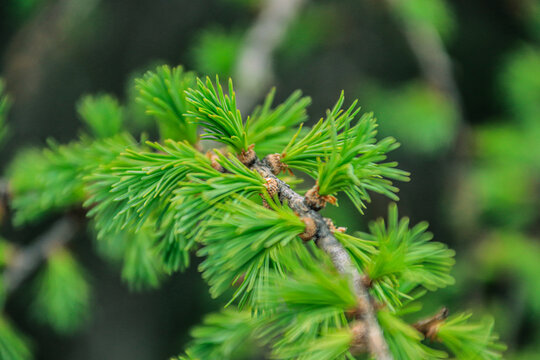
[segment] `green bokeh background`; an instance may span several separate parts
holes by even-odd
[[[358,97],[364,111],[374,111],[379,121],[381,134],[396,136],[403,146],[392,155],[412,176],[412,182],[401,185],[399,211],[416,222],[427,219],[436,238],[457,250],[456,285],[428,296],[426,311],[445,305],[452,310],[472,308],[480,314],[490,312],[495,316],[497,330],[509,347],[507,359],[536,359],[540,357],[540,131],[540,0],[452,0],[409,0],[392,9],[375,0],[308,1],[274,55],[276,98],[281,101],[297,88],[314,99],[309,111],[311,122],[318,120],[344,90],[349,102]],[[158,63],[178,64],[202,74],[231,76],[244,35],[260,10],[259,0],[139,0],[5,0],[0,3],[0,72],[15,103],[9,115],[10,136],[0,151],[0,169],[4,169],[16,153],[29,146],[42,146],[49,137],[61,143],[76,138],[81,126],[75,104],[83,94],[109,92],[124,100],[131,96],[132,78]],[[133,294],[121,281],[118,268],[98,256],[90,235],[77,238],[69,247],[88,272],[93,291],[91,320],[86,328],[71,336],[59,336],[28,317],[30,285],[24,285],[7,301],[8,316],[33,340],[36,359],[162,359],[179,353],[188,339],[188,329],[221,303],[210,300],[207,289],[194,266],[184,274],[175,274],[158,290]],[[405,37],[399,19],[436,31],[449,55],[463,111],[457,111],[447,96],[426,80]],[[340,226],[363,230],[367,221],[385,214],[388,201],[376,195],[365,216],[358,215],[344,199],[338,208],[324,210]],[[29,242],[52,222],[54,216],[22,229],[2,224],[2,235],[21,244]],[[137,121],[132,127],[145,130],[147,124]],[[129,109],[137,120],[137,109]]]

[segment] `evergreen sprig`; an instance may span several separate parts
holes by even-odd
[[[232,360],[249,358],[249,355],[255,353],[257,346],[257,342],[254,335],[255,326],[255,322],[249,311],[240,311],[231,307],[220,312],[211,314],[205,317],[202,324],[194,328],[191,333],[194,339],[188,346],[186,353],[189,359],[195,360],[214,359]]]
[[[12,186],[13,198],[12,205],[16,212],[14,220],[16,224],[33,221],[49,212],[63,210],[81,203],[85,200],[85,192],[83,178],[94,171],[100,164],[110,162],[123,150],[135,142],[129,135],[120,134],[111,138],[94,140],[84,135],[80,141],[65,145],[61,145],[49,140],[49,147],[41,151],[35,149],[31,149],[21,152],[12,163],[8,169],[8,177]]]
[[[408,181],[408,173],[395,168],[398,163],[379,163],[387,158],[385,154],[399,147],[393,138],[387,138],[375,144],[376,122],[370,113],[363,116],[352,129],[348,129],[349,124],[345,125],[344,133],[349,134],[343,140],[339,140],[334,119],[330,117],[332,152],[324,161],[319,160],[317,175],[318,193],[323,196],[332,196],[343,190],[349,198],[361,213],[366,201],[370,201],[368,190],[383,194],[394,200],[399,200],[395,194],[398,190],[389,179]]]
[[[247,121],[248,135],[250,142],[256,144],[256,149],[258,154],[265,155],[285,146],[289,141],[296,131],[294,127],[307,119],[306,108],[311,104],[311,98],[307,97],[302,97],[302,92],[298,90],[294,92],[282,103],[275,108],[271,108],[275,95],[275,88],[273,88],[266,97],[262,106],[257,107]]]
[[[119,105],[118,100],[111,96],[103,94],[98,96],[91,96],[89,95],[82,98],[77,105],[77,110],[80,116],[90,129],[93,135],[97,138],[106,138],[111,137],[121,132],[123,121],[124,112],[123,108]]]
[[[502,359],[501,352],[507,348],[498,341],[498,337],[493,331],[494,320],[488,317],[479,322],[473,322],[470,320],[472,313],[462,313],[451,316],[439,325],[437,335],[437,339],[450,349],[455,356],[460,359],[485,360]]]
[[[80,328],[87,318],[89,314],[90,288],[83,270],[70,253],[61,249],[56,251],[48,257],[47,263],[43,271],[36,280],[34,301],[32,305],[32,311],[35,317],[42,322],[47,324],[60,333],[70,333]]]
[[[423,335],[404,321],[398,316],[386,310],[380,310],[377,315],[385,337],[392,353],[396,359],[436,359],[447,358],[447,354],[443,351],[433,349],[422,343]]]
[[[195,84],[195,75],[190,72],[185,72],[180,65],[171,69],[168,65],[156,67],[155,71],[149,71],[141,78],[135,80],[137,90],[139,91],[139,97],[136,99],[145,106],[147,114],[154,115],[157,119],[162,138],[166,139],[171,138],[178,140],[186,140],[194,145],[198,138],[196,125],[186,120],[185,114],[189,111],[190,107],[184,95],[184,91],[191,87]]]
[[[28,340],[24,336],[20,334],[18,330],[13,327],[4,316],[0,315],[0,358],[7,360],[29,360],[33,358]]]
[[[203,138],[215,140],[231,146],[236,151],[248,150],[250,144],[248,140],[247,129],[243,122],[241,114],[236,105],[236,97],[231,79],[229,79],[228,86],[228,94],[225,94],[217,76],[215,86],[208,76],[205,83],[201,79],[197,79],[197,88],[186,90],[186,100],[194,107],[188,111],[188,116],[192,118],[194,123],[200,124],[206,129]]]
[[[388,212],[388,224],[382,219],[370,223],[370,233],[360,233],[361,237],[376,244],[377,251],[370,258],[363,268],[372,283],[372,292],[392,309],[401,306],[401,299],[409,297],[400,290],[400,284],[408,283],[408,288],[419,286],[431,290],[453,284],[454,280],[450,273],[454,262],[454,251],[449,249],[443,243],[431,242],[432,234],[426,231],[428,223],[422,222],[409,229],[409,218],[398,219],[398,213],[396,204],[390,204]]]
[[[274,272],[270,276],[260,297],[260,306],[266,312],[259,320],[259,336],[263,339],[272,339],[273,354],[276,359],[338,359],[353,358],[349,351],[353,337],[348,326],[346,312],[355,310],[358,305],[356,296],[351,289],[349,279],[338,274],[330,265],[327,258],[314,247],[303,253],[284,254],[281,261],[289,272],[286,277]]]
[[[302,251],[302,241],[298,237],[305,229],[305,225],[286,204],[282,205],[268,198],[267,202],[272,209],[266,208],[251,201],[238,198],[234,203],[227,202],[218,207],[223,211],[223,218],[208,222],[203,241],[204,246],[197,254],[206,258],[199,268],[210,285],[210,291],[213,297],[219,296],[236,283],[237,288],[232,297],[231,301],[238,300],[240,309],[248,304],[253,307],[260,301],[259,296],[262,286],[267,283],[270,272],[275,270],[284,275],[284,269],[281,260],[288,251]]]

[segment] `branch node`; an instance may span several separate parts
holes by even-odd
[[[276,175],[280,174],[281,172],[285,172],[287,169],[287,165],[281,162],[281,154],[277,153],[274,154],[266,155],[265,160],[273,174]]]
[[[331,232],[334,233],[336,232],[345,233],[347,229],[346,227],[336,227],[333,222],[330,218],[324,218],[324,220],[328,227]]]
[[[316,211],[318,211],[324,208],[326,204],[326,202],[323,198],[318,192],[318,185],[316,185],[307,191],[304,197],[304,202],[305,202],[307,206]]]
[[[306,226],[304,232],[299,235],[299,236],[302,240],[306,242],[312,239],[315,235],[317,231],[317,226],[314,220],[310,217],[302,217],[301,219],[305,224]]]
[[[254,163],[257,159],[257,156],[254,150],[253,150],[255,146],[254,144],[251,144],[248,148],[247,150],[242,150],[237,156],[240,161],[247,167],[249,167],[254,164]]]
[[[276,179],[269,177],[267,177],[265,178],[266,182],[264,185],[270,197],[273,198],[279,193],[279,186]]]
[[[210,150],[205,154],[208,159],[210,159],[212,168],[222,173],[226,172],[225,171],[225,170],[221,164],[217,161],[219,157],[217,157],[219,156]]]

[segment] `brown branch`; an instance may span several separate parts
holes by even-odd
[[[278,186],[280,202],[286,201],[291,209],[293,209],[302,219],[311,218],[316,226],[316,230],[314,238],[318,247],[328,254],[331,260],[338,272],[349,277],[353,288],[356,295],[363,308],[362,314],[359,315],[359,320],[365,324],[366,330],[367,345],[369,350],[377,360],[389,360],[393,358],[385,341],[382,330],[376,318],[375,304],[362,280],[362,276],[352,261],[348,253],[341,243],[336,239],[329,227],[326,219],[318,212],[310,208],[306,203],[304,197],[292,190],[288,184],[276,177],[266,159],[262,160],[257,159],[251,167],[259,172],[266,178],[271,178],[275,180]]]
[[[13,292],[39,265],[44,260],[56,249],[64,245],[73,238],[79,228],[80,222],[75,217],[69,216],[64,216],[53,224],[49,230],[37,238],[29,245],[20,250],[16,250],[14,258],[9,263],[4,273],[5,289],[8,294]]]

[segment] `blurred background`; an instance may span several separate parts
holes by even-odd
[[[284,0],[3,0],[0,4],[0,73],[14,102],[8,118],[10,135],[0,150],[0,171],[25,147],[44,145],[49,137],[63,143],[76,138],[82,127],[74,105],[83,94],[107,92],[128,103],[133,96],[133,78],[160,64],[181,65],[202,75],[234,76],[243,109],[248,111],[275,85],[277,100],[283,100],[296,88],[314,99],[309,111],[311,122],[318,120],[344,90],[349,103],[357,97],[364,111],[374,111],[379,120],[381,136],[394,135],[403,145],[391,156],[413,175],[410,183],[400,184],[400,212],[415,221],[428,220],[436,239],[457,250],[456,285],[428,295],[425,308],[433,313],[444,304],[451,310],[469,309],[495,315],[497,332],[508,346],[507,359],[540,359],[540,74],[540,0],[353,0],[331,1]],[[212,300],[194,265],[184,274],[174,274],[157,290],[133,293],[121,281],[118,267],[98,256],[91,236],[82,230],[69,246],[86,270],[92,287],[92,311],[86,326],[74,334],[61,336],[34,322],[28,311],[33,289],[26,282],[7,300],[6,311],[12,322],[31,339],[36,359],[164,359],[179,353],[189,338],[188,331],[204,314],[220,307],[222,302]],[[375,196],[365,216],[359,216],[345,200],[339,208],[324,210],[339,225],[353,230],[364,229],[368,220],[385,215],[388,200]],[[29,243],[55,220],[53,215],[30,226],[15,228],[8,223],[2,224],[2,235],[21,244]],[[133,130],[153,131],[145,122],[133,122]],[[135,119],[140,109],[129,109]]]

